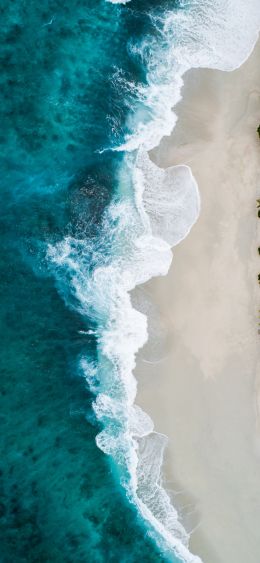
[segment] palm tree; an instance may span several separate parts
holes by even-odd
[[[257,129],[257,133],[258,133],[260,139],[260,124]]]

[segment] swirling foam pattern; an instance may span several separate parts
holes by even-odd
[[[5,360],[7,394],[2,409],[8,456],[5,490],[9,491],[1,504],[5,559],[23,561],[26,553],[32,561],[104,561],[200,561],[188,549],[189,536],[161,483],[161,468],[166,437],[156,433],[150,418],[135,405],[136,383],[133,373],[136,353],[148,338],[146,317],[132,307],[130,291],[152,277],[167,274],[172,258],[171,248],[187,235],[199,214],[199,192],[191,171],[186,165],[161,170],[150,159],[149,150],[157,146],[163,135],[169,135],[177,122],[174,107],[181,98],[183,75],[189,68],[203,66],[231,71],[247,58],[256,40],[260,23],[259,0],[204,0],[105,2],[100,0],[80,2],[44,2],[39,6],[16,4],[6,6],[4,60],[3,119],[2,198],[4,259],[2,263],[3,279],[7,280],[2,310],[7,323],[8,342],[12,342],[13,351]],[[20,540],[14,548],[11,534],[20,527]],[[18,446],[12,446],[19,425],[21,433]],[[19,319],[14,321],[14,295],[18,295],[16,309]],[[11,499],[17,506],[11,513]],[[110,456],[104,459],[101,450]]]

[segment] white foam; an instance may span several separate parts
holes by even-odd
[[[103,430],[97,437],[97,444],[105,452],[113,456],[120,471],[121,480],[128,494],[146,521],[151,533],[162,548],[190,563],[200,562],[199,558],[188,551],[188,537],[168,496],[161,483],[161,468],[166,438],[154,432],[152,420],[135,405],[136,383],[133,374],[136,352],[148,340],[146,316],[132,308],[129,292],[152,277],[166,274],[171,264],[172,256],[170,248],[185,237],[198,216],[200,204],[197,185],[189,167],[181,166],[161,170],[151,162],[147,151],[158,145],[162,137],[170,134],[176,122],[176,116],[171,108],[181,99],[182,76],[190,67],[209,67],[229,71],[239,66],[249,55],[256,41],[260,24],[260,0],[206,0],[202,3],[195,0],[184,9],[172,10],[152,16],[152,21],[157,31],[157,36],[145,38],[140,45],[132,45],[132,52],[140,55],[147,68],[147,86],[137,87],[140,104],[148,108],[150,119],[143,119],[141,111],[129,117],[129,126],[133,132],[117,150],[130,152],[138,150],[136,161],[126,156],[123,162],[120,178],[121,202],[113,202],[105,214],[99,240],[90,242],[69,238],[49,249],[49,257],[63,275],[57,274],[62,292],[64,276],[68,276],[71,292],[81,312],[93,318],[97,324],[95,331],[98,341],[99,363],[93,367],[83,359],[81,365],[92,391],[97,395],[94,408],[97,417],[103,424]],[[127,182],[127,177],[132,177],[135,192],[134,201],[125,194],[123,187]],[[114,3],[127,3],[117,0],[108,0]],[[97,267],[89,269],[93,261]]]
[[[157,36],[150,36],[139,45],[132,45],[133,54],[139,56],[148,69],[147,76],[148,86],[140,85],[139,90],[139,98],[141,103],[146,105],[152,113],[152,119],[141,121],[138,114],[135,125],[131,114],[129,126],[134,129],[133,133],[126,136],[125,142],[113,150],[124,150],[131,151],[140,147],[150,150],[159,144],[162,137],[170,134],[176,122],[176,116],[171,109],[181,100],[182,75],[190,68],[203,67],[231,71],[240,66],[249,56],[257,40],[260,27],[260,0],[205,0],[201,2],[192,0],[186,9],[167,10],[165,13],[152,16],[153,25],[157,30]],[[158,34],[161,39],[161,47],[158,43]]]
[[[105,0],[108,2],[115,4],[125,4],[129,2],[130,1],[132,0]]]
[[[136,394],[136,382],[133,376],[136,352],[147,340],[147,317],[132,307],[129,292],[155,275],[166,275],[172,259],[171,249],[168,242],[153,235],[151,199],[148,195],[148,177],[152,181],[154,166],[146,155],[139,156],[134,180],[136,192],[136,202],[125,199],[121,202],[112,204],[105,214],[99,240],[92,242],[73,239],[68,237],[54,247],[49,247],[49,256],[53,263],[69,275],[70,291],[79,304],[82,313],[99,321],[95,333],[98,339],[99,358],[98,367],[88,363],[83,357],[81,367],[92,392],[98,395],[93,406],[97,418],[103,425],[104,429],[97,437],[97,445],[106,453],[112,455],[121,471],[121,480],[127,491],[129,498],[134,501],[142,515],[172,549],[179,553],[187,540],[187,536],[165,491],[155,480],[142,482],[145,471],[140,469],[138,452],[143,439],[152,434],[153,424],[151,420],[134,402]],[[172,169],[172,179],[175,190],[175,198],[170,207],[170,217],[177,217],[179,210],[183,208],[182,223],[179,235],[173,230],[176,244],[186,234],[195,218],[194,210],[187,206],[185,211],[186,189],[178,190]],[[164,173],[159,174],[156,167],[155,183],[159,192],[164,188]],[[156,453],[154,448],[155,459],[154,464],[157,468],[156,477],[160,473],[161,453]],[[95,248],[96,269],[90,269],[90,256]],[[194,179],[188,174],[186,180],[191,184],[187,188],[191,195],[194,188]],[[146,502],[156,495],[158,514],[151,511],[156,507]],[[107,237],[113,250],[108,261],[105,251],[107,245]],[[150,218],[145,208],[149,201]],[[188,561],[188,552],[185,547],[185,560]],[[60,277],[63,289],[64,272]],[[127,169],[129,164],[126,158]]]
[[[161,238],[168,243],[171,247],[177,245],[189,232],[191,227],[198,218],[200,207],[200,201],[197,183],[196,182],[189,167],[185,165],[175,166],[170,167],[164,170],[155,165],[149,158],[148,153],[140,150],[136,162],[135,179],[136,197],[140,200],[140,190],[142,191],[141,196],[142,204],[149,218],[152,232],[156,237]]]

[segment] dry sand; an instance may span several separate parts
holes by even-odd
[[[137,402],[154,420],[156,430],[169,436],[164,468],[165,488],[184,491],[174,496],[174,501],[185,514],[184,521],[187,527],[199,524],[191,536],[190,551],[200,555],[205,563],[260,563],[260,433],[256,414],[258,377],[260,381],[260,336],[258,332],[260,291],[257,280],[260,264],[257,248],[260,244],[259,227],[256,210],[256,197],[260,197],[260,142],[255,131],[260,121],[260,43],[248,61],[239,69],[231,73],[198,69],[186,73],[182,102],[176,108],[179,120],[172,136],[164,139],[152,156],[154,161],[162,167],[183,163],[190,165],[200,188],[202,206],[200,218],[187,238],[174,251],[173,264],[167,277],[153,280],[139,290],[139,295],[153,302],[160,312],[160,318],[154,318],[152,339],[139,354],[136,373],[139,386]]]

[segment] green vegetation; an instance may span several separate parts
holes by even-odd
[[[257,133],[258,133],[260,139],[260,124],[257,129]]]

